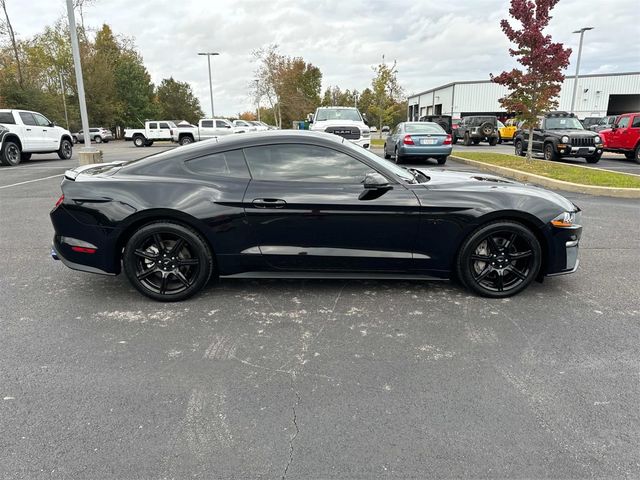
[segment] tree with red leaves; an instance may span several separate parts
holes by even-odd
[[[507,86],[509,93],[499,102],[507,111],[516,112],[518,118],[525,121],[524,126],[529,128],[529,136],[527,152],[527,161],[532,159],[532,149],[533,129],[537,122],[538,116],[558,106],[557,96],[559,95],[564,77],[563,70],[568,66],[571,49],[565,47],[560,43],[553,43],[550,35],[545,35],[543,31],[551,19],[550,12],[560,0],[511,0],[509,13],[512,18],[520,22],[522,28],[516,29],[505,19],[501,20],[500,25],[506,36],[517,48],[509,48],[509,53],[524,67],[524,71],[518,68],[503,72],[497,76],[490,75],[493,82]]]

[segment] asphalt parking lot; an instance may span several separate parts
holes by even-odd
[[[574,274],[537,283],[515,298],[495,301],[476,297],[448,282],[370,281],[228,280],[213,284],[203,294],[180,304],[159,304],[138,295],[123,277],[103,277],[72,271],[48,257],[53,231],[47,216],[59,194],[60,173],[77,164],[77,154],[67,162],[43,156],[13,168],[0,168],[0,238],[6,253],[0,259],[2,347],[0,351],[0,478],[360,478],[632,478],[640,476],[640,349],[640,212],[639,201],[564,194],[584,210],[580,269]],[[171,147],[164,144],[138,150],[129,143],[115,142],[102,146],[106,161],[132,158]],[[451,161],[445,168],[470,170],[468,166]]]

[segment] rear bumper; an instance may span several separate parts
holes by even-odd
[[[116,273],[110,272],[105,271],[99,268],[88,265],[83,264],[74,262],[60,254],[59,251],[62,250],[61,245],[59,241],[59,237],[55,235],[51,249],[51,257],[55,260],[60,261],[66,266],[71,269],[89,273],[92,273],[106,275],[116,275]]]
[[[399,147],[399,151],[400,155],[407,156],[441,156],[450,155],[452,151],[452,145],[438,145],[434,146],[422,145],[417,145],[413,146],[409,145],[403,145]]]

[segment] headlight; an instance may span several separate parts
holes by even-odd
[[[554,227],[561,228],[569,228],[575,226],[576,216],[576,212],[563,212],[552,220],[551,223]]]
[[[369,137],[370,135],[370,130],[368,129],[363,129],[362,132],[362,136],[365,137]]]
[[[561,142],[567,144],[565,143],[569,143],[570,140],[568,136],[564,136],[561,138]]]
[[[601,138],[600,136],[596,136],[594,139],[595,143],[601,143]]]

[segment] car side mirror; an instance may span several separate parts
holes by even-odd
[[[55,123],[54,122],[50,122],[49,125],[49,127],[55,127]]]
[[[365,175],[363,183],[366,190],[378,190],[382,189],[387,190],[392,188],[387,180],[384,176],[377,172],[370,172]]]

